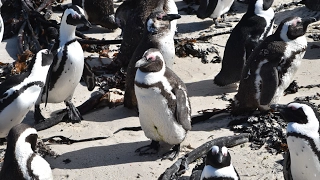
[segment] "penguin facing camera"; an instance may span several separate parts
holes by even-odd
[[[271,104],[277,103],[282,96],[284,91],[291,83],[305,53],[307,46],[307,41],[304,35],[309,24],[317,20],[314,18],[310,18],[290,17],[283,20],[274,34],[266,38],[253,52],[249,58],[244,68],[239,87],[238,92],[235,96],[232,106],[232,114],[239,114],[245,112],[252,111],[258,108],[261,111],[269,110]]]
[[[223,57],[221,71],[214,77],[214,83],[219,86],[225,86],[234,83],[238,82],[240,80],[242,71],[247,59],[255,47],[264,39],[272,33],[274,18],[274,12],[271,6],[274,0],[253,0],[249,3],[247,11],[243,16],[239,22],[235,27],[229,37],[226,44]]]
[[[221,17],[222,18],[222,22],[225,22],[225,13],[227,13],[230,9],[233,4],[234,0],[201,0],[200,3],[200,5],[196,13],[198,18],[203,19],[207,18],[209,17],[213,19],[216,28],[224,28],[227,26],[232,27],[232,25],[227,23],[225,25],[219,24],[218,19],[219,18]]]
[[[38,135],[36,130],[25,124],[18,124],[11,129],[8,135],[7,140],[7,147],[2,168],[0,172],[0,180],[32,180],[36,179],[41,180],[52,180],[53,178],[52,171],[48,162],[40,156],[35,153]]]
[[[147,137],[152,140],[151,144],[137,149],[136,152],[138,152],[142,155],[158,152],[160,146],[159,141],[174,145],[171,151],[164,154],[163,159],[168,159],[172,160],[176,158],[180,151],[180,144],[185,138],[188,131],[191,130],[191,108],[185,84],[183,82],[172,70],[165,66],[165,61],[159,49],[152,49],[147,50],[139,61],[137,61],[136,66],[138,69],[135,78],[135,91],[139,108],[139,118],[142,129]]]
[[[73,5],[65,10],[61,19],[61,23],[59,31],[59,39],[53,48],[53,51],[57,53],[51,66],[49,72],[49,77],[46,82],[46,89],[38,99],[35,105],[34,117],[36,124],[46,119],[41,115],[40,104],[43,103],[58,103],[63,102],[66,104],[68,113],[69,120],[73,122],[79,122],[83,119],[80,113],[71,101],[74,92],[76,88],[80,81],[83,72],[84,66],[84,57],[82,48],[80,44],[77,40],[75,34],[76,26],[80,24],[91,25],[87,20],[84,15],[83,9],[77,6]]]
[[[174,38],[174,33],[171,29],[171,22],[182,17],[178,14],[167,14],[162,11],[157,11],[150,14],[146,21],[143,36],[130,61],[127,69],[126,84],[126,88],[124,98],[124,106],[128,108],[133,109],[137,108],[137,101],[135,96],[134,87],[134,79],[137,69],[135,66],[136,62],[141,58],[145,51],[151,48],[155,48],[159,49],[163,57],[167,67],[171,68],[173,66],[175,55],[175,50],[173,36]]]
[[[43,87],[44,87],[46,82],[47,76],[50,66],[53,61],[53,55],[49,50],[43,49],[38,52],[32,59],[29,64],[27,70],[18,75],[14,75],[8,78],[0,84],[0,138],[5,138],[12,127],[22,122],[24,118],[29,111],[34,105],[42,91]]]
[[[228,150],[225,146],[221,147],[217,146],[213,146],[209,152],[207,154],[205,162],[205,166],[201,174],[200,180],[206,180],[221,179],[236,180],[240,180],[240,178],[236,170],[232,164],[231,161],[231,156]]]
[[[320,142],[319,113],[313,104],[305,102],[292,102],[287,105],[275,104],[271,105],[271,108],[276,111],[279,111],[285,121],[288,123],[287,128],[287,141],[289,152],[287,152],[288,156],[284,161],[285,163],[283,168],[285,180],[300,180],[304,179],[309,180],[318,180],[320,176]]]

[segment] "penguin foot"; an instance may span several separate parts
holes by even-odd
[[[41,122],[45,121],[45,119],[41,113],[40,106],[41,105],[35,105],[34,114],[35,124],[37,124]]]
[[[163,155],[162,159],[160,160],[163,160],[168,159],[172,161],[173,160],[179,155],[180,149],[180,144],[176,145],[174,145],[174,147],[168,152],[164,154]]]
[[[146,146],[141,147],[135,150],[135,152],[138,152],[141,157],[143,155],[156,154],[159,150],[160,145],[158,141],[156,141],[152,140],[151,144]],[[151,150],[152,150],[151,152],[147,152]]]
[[[73,104],[71,101],[65,101],[66,107],[67,105],[68,116],[69,120],[73,123],[80,123],[83,118],[79,111],[78,110]]]

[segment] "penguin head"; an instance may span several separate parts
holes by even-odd
[[[221,147],[217,146],[213,146],[209,152],[207,154],[206,161],[206,165],[209,165],[215,168],[221,168],[226,167],[231,165],[231,158],[230,154],[225,146]]]
[[[152,49],[148,49],[144,54],[141,59],[136,62],[135,67],[139,68],[141,72],[158,72],[165,68],[165,62],[161,53],[158,49],[150,48]]]
[[[181,18],[182,17],[178,14],[166,14],[165,12],[161,11],[156,11],[158,12],[154,12],[149,15],[146,22],[146,28],[149,33],[155,34],[159,32],[161,32],[168,29],[169,31],[170,27],[170,22],[173,20]]]
[[[91,23],[86,19],[85,14],[83,9],[76,5],[71,5],[73,6],[68,7],[64,12],[62,16],[62,20],[60,21],[65,21],[66,24],[74,26],[81,25],[85,25],[89,27],[91,27]]]
[[[310,23],[316,22],[316,18],[310,17],[306,18],[294,17],[288,17],[281,22],[275,34],[279,34],[281,39],[285,41],[288,41],[293,40],[299,37],[304,35],[306,32],[307,28]]]
[[[272,110],[279,111],[283,118],[288,124],[287,130],[293,132],[304,132],[308,134],[312,132],[316,132],[320,133],[319,126],[319,113],[313,105],[309,103],[305,102],[295,102],[291,103],[287,104],[289,105],[274,104],[270,106]]]

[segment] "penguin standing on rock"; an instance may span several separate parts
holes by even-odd
[[[314,18],[310,18],[290,17],[283,20],[274,34],[266,38],[253,52],[249,58],[244,68],[238,92],[235,96],[235,101],[232,108],[232,113],[237,114],[254,110],[257,108],[261,111],[265,111],[269,109],[270,104],[277,103],[282,96],[285,89],[290,85],[304,55],[307,47],[307,41],[304,35],[309,24],[317,20]]]
[[[173,41],[174,33],[170,28],[172,21],[181,17],[179,14],[167,14],[162,11],[158,11],[150,14],[146,21],[144,33],[142,38],[131,59],[127,69],[126,84],[126,89],[124,99],[124,106],[132,109],[137,107],[136,99],[134,91],[134,79],[137,69],[135,66],[136,62],[141,58],[145,51],[151,48],[155,48],[159,49],[161,53],[164,58],[167,67],[172,68],[174,62],[175,54],[174,39]]]
[[[243,16],[239,22],[235,27],[230,35],[229,39],[227,41],[222,62],[222,66],[220,71],[214,79],[214,83],[219,86],[224,86],[240,81],[242,71],[246,61],[249,56],[255,47],[264,39],[272,33],[274,18],[274,12],[271,6],[274,0],[253,0],[249,3],[247,11]]]
[[[186,138],[187,131],[191,130],[191,109],[189,100],[187,94],[187,90],[185,85],[182,81],[175,73],[165,66],[165,60],[161,53],[158,49],[149,49],[144,53],[143,58],[136,62],[136,67],[138,68],[135,79],[135,90],[138,102],[139,110],[139,117],[142,129],[148,138],[153,139],[151,144],[140,148],[135,151],[140,153],[140,155],[152,153],[154,151],[158,152],[159,148],[159,140],[175,146],[170,151],[164,154],[163,159],[168,159],[172,160],[176,158],[180,151],[180,143]]]
[[[7,147],[2,168],[0,174],[0,179],[3,180],[53,180],[52,172],[50,166],[47,161],[40,156],[35,153],[38,135],[36,130],[25,124],[18,124],[11,129],[8,135],[7,140]]]
[[[28,66],[27,71],[22,73],[18,75],[14,75],[4,81],[0,86],[0,138],[5,138],[12,127],[22,122],[24,118],[29,111],[34,105],[42,91],[43,87],[44,87],[46,82],[47,76],[50,66],[53,61],[53,57],[52,53],[45,49],[38,52],[33,58]]]
[[[225,146],[221,147],[217,146],[213,146],[211,150],[207,153],[205,164],[205,166],[202,172],[200,180],[210,180],[221,179],[236,180],[240,180],[240,178],[236,170],[232,164],[231,162],[231,158],[230,154]]]
[[[74,92],[76,87],[79,83],[83,72],[84,66],[84,57],[82,48],[80,44],[76,39],[75,34],[76,26],[80,24],[91,25],[87,20],[84,15],[83,9],[77,6],[73,5],[65,10],[62,17],[61,22],[59,33],[59,40],[56,44],[58,48],[52,51],[57,51],[57,55],[55,56],[54,61],[51,65],[49,75],[49,79],[47,79],[47,86],[46,91],[43,91],[42,96],[40,96],[35,106],[34,118],[37,123],[45,119],[41,113],[40,107],[40,103],[44,102],[55,103],[65,102],[66,106],[67,106],[69,119],[73,122],[79,122],[83,119],[81,115],[77,109],[71,101]]]
[[[309,103],[303,102],[294,102],[287,105],[281,105],[277,104],[271,105],[271,108],[275,110],[280,112],[285,121],[288,122],[287,129],[287,141],[289,152],[288,159],[284,159],[290,161],[284,167],[284,176],[286,180],[303,180],[301,179],[310,180],[318,180],[320,176],[320,142],[319,113],[315,107]]]
[[[198,18],[204,19],[209,17],[214,19],[213,20],[216,28],[224,28],[225,26],[219,24],[217,18],[222,17],[222,20],[225,21],[225,13],[227,13],[230,9],[234,1],[235,0],[201,0],[200,3],[200,5],[196,13]]]

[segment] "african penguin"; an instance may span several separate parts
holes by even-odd
[[[40,96],[35,106],[34,116],[36,123],[45,119],[41,113],[40,107],[40,103],[46,102],[52,103],[56,103],[65,102],[66,106],[67,106],[69,119],[73,122],[79,122],[82,120],[82,116],[76,108],[71,101],[74,92],[77,85],[78,85],[82,75],[84,67],[84,57],[82,48],[80,44],[76,39],[75,34],[76,26],[80,24],[85,24],[89,26],[91,25],[85,18],[83,9],[77,6],[73,5],[65,10],[61,19],[61,23],[59,31],[59,40],[56,44],[57,49],[53,50],[58,52],[57,53],[51,66],[49,74],[49,78],[47,81],[47,90],[42,92],[42,96]]]
[[[112,30],[118,28],[117,24],[115,21],[115,16],[114,9],[113,0],[72,0],[72,4],[80,7],[84,10],[88,20],[93,24],[97,24],[100,25],[105,28]]]
[[[219,25],[219,24],[217,19],[221,17],[222,17],[223,22],[225,19],[225,13],[227,13],[230,9],[234,1],[235,0],[201,0],[200,3],[200,5],[196,13],[198,18],[204,19],[210,17],[211,19],[212,17],[215,24],[216,28],[222,28],[225,26]]]
[[[200,180],[207,180],[222,179],[235,180],[239,180],[240,178],[236,170],[232,164],[231,162],[231,158],[230,154],[225,146],[221,147],[217,146],[213,146],[209,152],[208,152],[206,157],[205,166],[202,172]]]
[[[47,76],[50,66],[53,61],[53,57],[52,53],[45,49],[38,52],[31,60],[26,71],[18,75],[14,75],[7,79],[2,83],[0,85],[0,138],[6,137],[10,129],[14,126],[22,122],[25,116],[34,105],[38,98],[41,93],[46,81]]]
[[[288,122],[287,129],[287,142],[290,155],[289,154],[290,161],[288,169],[284,169],[284,173],[286,171],[290,172],[292,177],[288,177],[288,179],[299,180],[305,179],[306,180],[318,180],[320,176],[320,138],[319,117],[319,113],[315,107],[312,104],[304,102],[293,102],[286,105],[274,104],[270,107],[277,111],[279,111],[285,121]]]
[[[232,113],[237,114],[257,109],[258,107],[260,111],[265,111],[269,109],[270,104],[277,103],[282,96],[285,89],[290,85],[304,55],[307,47],[307,41],[304,35],[307,29],[307,27],[310,23],[315,22],[315,18],[308,18],[290,17],[283,20],[274,34],[266,38],[253,52],[247,61],[247,63],[244,68],[238,91],[238,92],[235,96],[235,103],[233,104]]]
[[[175,50],[173,37],[174,33],[170,28],[171,25],[170,22],[181,17],[179,14],[167,14],[162,11],[158,11],[150,14],[147,19],[145,25],[144,34],[129,63],[127,70],[126,83],[126,87],[124,99],[124,106],[132,109],[137,107],[136,99],[134,91],[134,79],[137,69],[135,66],[136,62],[141,58],[145,51],[151,48],[155,48],[159,49],[165,61],[167,67],[172,68],[175,56]]]
[[[153,150],[158,151],[159,147],[159,140],[169,144],[174,145],[171,151],[165,154],[164,155],[163,159],[168,159],[172,160],[179,154],[180,148],[180,144],[185,138],[188,130],[191,130],[191,109],[189,100],[187,94],[187,90],[185,85],[182,81],[170,68],[166,67],[164,58],[158,49],[151,48],[147,50],[139,61],[137,61],[136,66],[138,69],[135,78],[135,91],[137,98],[139,109],[139,117],[142,128],[146,136],[152,140],[152,144],[137,149],[136,152],[140,152],[140,155],[147,154],[149,150]]]
[[[219,86],[225,86],[239,81],[241,76],[242,70],[247,59],[251,53],[254,48],[264,39],[272,33],[274,18],[274,12],[271,6],[274,0],[253,0],[249,2],[247,11],[233,30],[228,39],[226,45],[222,62],[222,66],[220,71],[214,79],[214,83]]]
[[[127,68],[131,58],[135,50],[139,44],[144,32],[145,24],[146,20],[151,13],[158,11],[163,11],[167,14],[178,14],[178,10],[174,0],[126,0],[118,7],[123,10],[122,6],[126,6],[125,9],[130,9],[129,15],[125,15],[126,19],[125,18],[126,25],[124,26],[130,28],[124,28],[122,35],[123,39],[120,48],[119,52],[115,59],[111,63],[108,67],[108,70],[116,71],[122,68]],[[172,20],[170,24],[170,29],[173,34],[176,30],[176,20]]]
[[[52,180],[53,178],[51,169],[49,163],[44,159],[40,156],[35,153],[38,135],[36,130],[25,124],[18,124],[11,129],[8,135],[7,140],[7,147],[2,168],[0,174],[0,179],[3,180]]]

